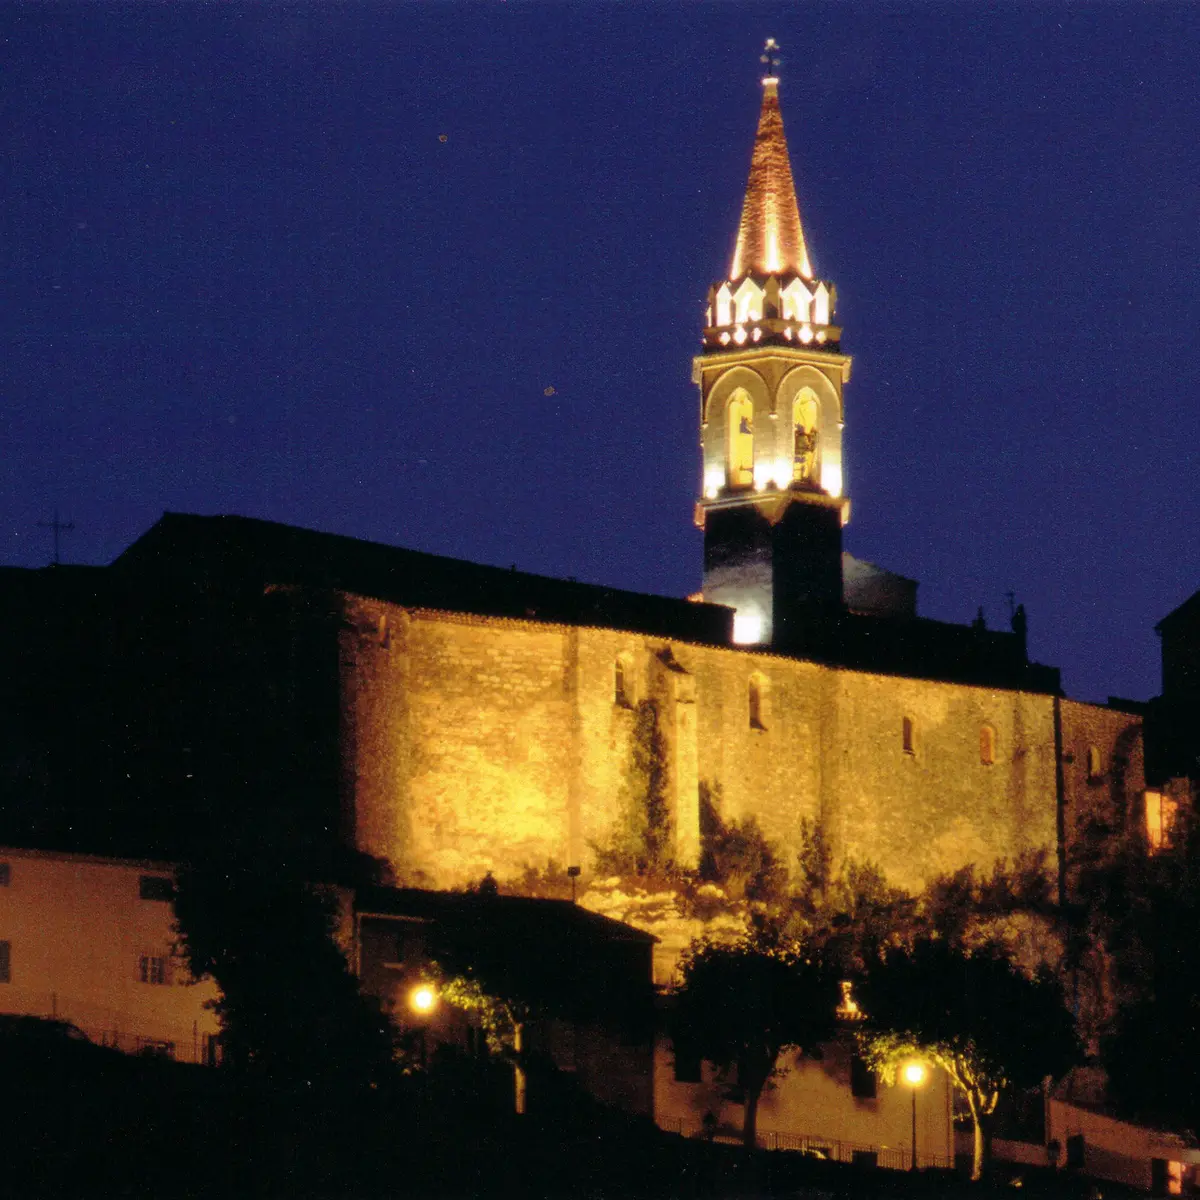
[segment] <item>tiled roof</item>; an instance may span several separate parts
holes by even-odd
[[[767,78],[764,82],[763,100],[739,231],[729,279],[736,280],[747,274],[798,274],[806,279],[812,279],[812,271],[805,244],[775,81]]]

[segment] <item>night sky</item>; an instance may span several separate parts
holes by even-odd
[[[770,34],[782,43],[781,100],[813,266],[839,288],[843,347],[856,359],[846,398],[847,549],[919,581],[923,615],[1007,627],[1009,589],[1029,610],[1031,655],[1062,668],[1069,695],[1149,697],[1159,689],[1155,622],[1200,587],[1196,462],[1200,433],[1200,9],[1196,4],[558,3],[475,3],[0,7],[4,150],[1,197],[0,564],[47,563],[54,506],[77,527],[62,538],[65,562],[107,563],[167,510],[250,515],[492,563],[678,596],[699,588],[697,398],[690,377],[707,287],[728,269],[759,107],[760,44]]]

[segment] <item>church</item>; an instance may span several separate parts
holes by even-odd
[[[912,892],[969,864],[986,873],[999,861],[1044,862],[1060,902],[1071,899],[1077,850],[1093,825],[1136,840],[1150,854],[1171,852],[1200,782],[1200,592],[1162,620],[1163,695],[1149,702],[1078,703],[1063,694],[1057,669],[1029,661],[1021,608],[1006,631],[921,618],[915,581],[847,552],[852,452],[842,435],[853,392],[833,281],[814,273],[793,180],[774,65],[768,54],[744,203],[729,270],[711,286],[691,378],[698,388],[695,522],[703,533],[703,592],[679,599],[532,575],[240,516],[167,513],[107,567],[0,568],[0,1011],[64,1016],[113,1044],[212,1062],[219,1032],[199,986],[171,958],[171,866],[252,828],[256,845],[303,858],[314,879],[350,888],[351,957],[365,988],[395,1000],[410,980],[395,929],[461,918],[480,898],[461,894],[491,876],[512,925],[532,947],[576,945],[570,961],[590,964],[586,993],[647,1008],[701,922],[629,881],[701,863],[707,821],[753,822],[792,876],[817,830],[834,863],[875,864],[892,885]],[[763,1119],[790,1130],[820,1111],[824,1141],[903,1166],[905,1144],[927,1166],[954,1154],[948,1087],[928,1093],[919,1140],[902,1094],[879,1095],[837,1056],[770,1100]],[[690,1134],[725,1092],[625,1028],[588,1041],[579,1022],[568,1037],[571,1067],[594,1093]],[[363,889],[352,874],[365,855],[386,887]]]
[[[1042,852],[1065,895],[1075,831],[1101,809],[1143,829],[1152,850],[1169,844],[1175,808],[1188,800],[1195,722],[1176,716],[1195,700],[1198,611],[1195,598],[1162,623],[1175,704],[1081,704],[1062,695],[1057,670],[1028,660],[1022,610],[1006,631],[922,619],[914,580],[851,556],[842,545],[851,510],[843,421],[854,400],[833,282],[814,274],[797,201],[775,74],[768,66],[733,261],[709,291],[700,352],[692,364],[701,452],[694,519],[704,532],[704,592],[684,600],[548,578],[241,517],[167,514],[107,567],[0,568],[0,640],[6,717],[0,740],[2,838],[14,845],[173,859],[247,815],[328,855],[348,849],[379,859],[399,886],[462,889],[489,874],[512,891],[556,881],[582,896],[630,839],[679,867],[698,863],[704,802],[729,821],[752,818],[793,871],[804,830],[820,827],[837,861],[875,862],[893,884],[913,891],[944,871]],[[1147,759],[1146,722],[1170,733]]]

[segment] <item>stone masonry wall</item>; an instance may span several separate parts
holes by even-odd
[[[1120,834],[1130,832],[1144,820],[1144,793],[1145,789],[1142,716],[1114,708],[1063,700],[1061,704],[1064,831],[1069,881],[1080,856],[1088,853],[1083,841],[1090,825]],[[1092,748],[1096,751],[1095,761],[1090,761]]]
[[[639,700],[654,700],[664,746],[677,861],[696,861],[698,784],[719,785],[725,818],[754,817],[794,871],[802,821],[823,820],[837,856],[876,862],[896,884],[915,890],[934,875],[972,863],[983,870],[1024,850],[1044,849],[1054,863],[1057,842],[1054,701],[1048,696],[853,672],[747,649],[696,646],[614,631],[406,610],[382,603],[348,598],[343,648],[345,784],[352,794],[357,845],[390,861],[400,882],[459,887],[491,870],[499,879],[518,880],[526,869],[578,865],[590,875],[597,846],[609,845],[628,795],[632,740]],[[1108,758],[1130,719],[1100,716]],[[1071,704],[1065,723],[1074,730],[1109,710]],[[993,730],[993,762],[981,762],[981,725]],[[752,724],[749,696],[752,678],[759,694],[758,723]],[[903,746],[903,718],[912,721],[911,753]],[[617,660],[621,660],[624,696],[616,695]]]

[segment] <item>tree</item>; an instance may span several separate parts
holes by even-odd
[[[479,1022],[489,1053],[509,1063],[513,1073],[513,1107],[517,1114],[525,1114],[527,1081],[524,1031],[535,1010],[521,1000],[492,994],[471,974],[448,975],[440,964],[435,964],[431,971],[438,979],[438,989],[442,999],[453,1007],[473,1014]]]
[[[736,902],[747,900],[775,906],[786,896],[787,872],[775,850],[762,832],[753,815],[742,821],[724,819],[721,812],[721,789],[719,784],[701,783],[699,793],[699,823],[701,850],[697,874],[700,881],[720,884],[729,900]]]
[[[834,1032],[838,988],[818,963],[803,956],[797,943],[760,934],[726,945],[700,939],[689,947],[680,962],[681,982],[674,995],[672,1031],[676,1046],[684,1046],[736,1078],[744,1099],[743,1142],[747,1148],[755,1147],[759,1098],[770,1079],[782,1070],[778,1061],[785,1051],[814,1054]]]
[[[629,759],[621,782],[619,816],[607,845],[593,845],[599,871],[621,875],[643,875],[672,870],[672,822],[667,790],[668,775],[666,745],[661,728],[658,703],[644,698],[636,707],[629,748]]]
[[[1022,852],[1010,863],[1003,858],[994,863],[990,875],[978,873],[972,864],[930,881],[919,901],[927,932],[967,951],[993,944],[1002,946],[1004,954],[1029,975],[1043,965],[1055,972],[1061,967],[1065,951],[1062,918],[1053,895],[1053,877],[1045,850]]]
[[[177,937],[194,977],[212,976],[221,990],[217,1006],[226,1064],[285,1088],[318,1084],[326,1089],[364,1088],[391,1077],[396,1049],[396,1031],[373,998],[364,996],[335,937],[338,915],[336,891],[311,885],[297,858],[272,855],[255,841],[235,839],[231,849],[211,853],[178,871],[175,905]]]
[[[1084,877],[1088,907],[1083,914],[1085,946],[1099,947],[1110,1010],[1115,999],[1118,1012],[1104,1014],[1110,1018],[1099,1044],[1113,1099],[1124,1113],[1191,1129],[1200,1121],[1200,972],[1194,951],[1197,922],[1200,918],[1200,847],[1193,838],[1173,855],[1150,856],[1139,842],[1130,840],[1105,863],[1093,865]]]
[[[1078,1059],[1079,1047],[1071,1017],[1065,1007],[1059,985],[1043,967],[1032,977],[1022,973],[993,946],[968,951],[944,941],[926,938],[907,950],[894,950],[869,972],[858,993],[868,1021],[858,1036],[864,1059],[891,1085],[904,1061],[921,1059],[941,1067],[966,1101],[974,1126],[973,1180],[981,1177],[990,1151],[990,1121],[1001,1093],[1008,1087],[1025,1088],[1037,1085],[1047,1076],[1059,1076]]]

